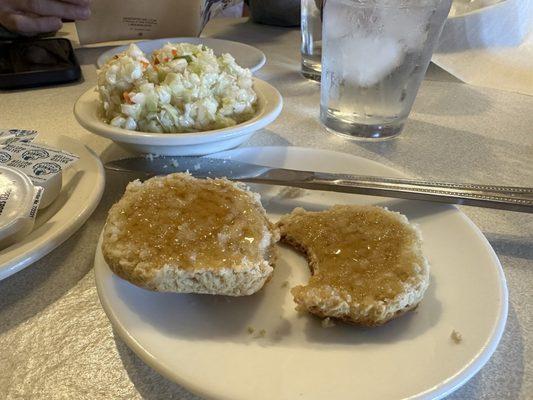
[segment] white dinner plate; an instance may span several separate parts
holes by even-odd
[[[213,38],[183,37],[169,38],[137,42],[137,44],[142,51],[149,55],[155,50],[161,48],[168,42],[174,43],[183,42],[197,44],[203,44],[212,49],[216,55],[220,55],[224,53],[229,53],[234,57],[238,65],[245,68],[249,68],[253,73],[258,70],[266,63],[266,56],[262,51],[254,47],[243,43]],[[127,49],[128,45],[125,45],[113,48],[106,51],[99,56],[97,60],[97,66],[100,68],[113,56]]]
[[[309,275],[307,264],[302,256],[282,246],[273,278],[260,292],[249,297],[234,298],[204,295],[189,295],[151,292],[132,285],[112,274],[98,249],[95,260],[96,283],[102,305],[119,335],[144,361],[163,375],[205,398],[242,400],[309,399],[438,399],[448,394],[466,382],[485,364],[497,346],[504,329],[507,313],[507,291],[504,274],[496,255],[483,235],[473,223],[455,207],[430,203],[324,192],[307,192],[302,198],[288,199],[279,195],[279,188],[255,185],[254,189],[261,192],[264,206],[273,220],[297,206],[316,211],[337,203],[358,204],[376,204],[405,213],[421,230],[424,240],[423,249],[431,264],[431,284],[418,309],[379,328],[364,328],[341,324],[323,329],[319,320],[309,315],[299,315],[294,309],[290,288],[307,280]],[[274,166],[334,172],[402,176],[398,171],[371,161],[338,152],[290,147],[242,148],[224,153],[225,157]],[[450,336],[455,329],[463,336],[460,343],[454,342]]]
[[[61,192],[51,205],[38,211],[33,231],[23,240],[0,251],[0,280],[4,279],[35,262],[57,247],[78,230],[94,211],[100,200],[104,189],[105,177],[103,167],[97,155],[85,146],[74,140],[64,136],[52,138],[39,138],[36,142],[79,155],[79,159],[73,166],[64,171]]]
[[[245,121],[235,125],[219,129],[187,133],[157,133],[133,131],[113,126],[104,122],[101,118],[98,94],[94,88],[87,91],[79,97],[74,106],[74,114],[78,122],[86,129],[93,133],[112,140],[123,147],[135,152],[163,155],[181,156],[204,155],[231,149],[243,143],[251,137],[254,133],[272,123],[279,115],[282,109],[283,101],[281,96],[277,89],[268,83],[257,78],[253,78],[253,87],[257,95],[256,111],[253,117]]]

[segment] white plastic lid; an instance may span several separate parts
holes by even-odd
[[[28,176],[22,172],[13,168],[0,166],[0,249],[1,249],[19,240],[28,234],[32,229],[39,204],[43,190],[42,188],[34,186]]]

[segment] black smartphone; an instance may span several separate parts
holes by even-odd
[[[63,38],[52,38],[48,39],[19,39],[0,43],[0,89],[6,90],[29,88],[73,82],[81,79],[81,69],[77,61],[70,41]]]

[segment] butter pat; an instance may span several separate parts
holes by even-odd
[[[36,138],[38,134],[36,130],[12,129],[0,129],[0,144],[5,145],[16,142],[32,142]]]
[[[60,193],[62,185],[62,171],[70,166],[77,161],[79,157],[70,153],[50,148],[39,144],[22,142],[18,141],[0,147],[0,165],[16,168],[24,173],[30,178],[34,185],[44,188],[44,192],[40,207],[41,209],[46,207],[52,203]]]
[[[0,166],[0,250],[25,238],[32,230],[43,192],[43,188],[34,186],[32,182],[27,175],[16,169],[8,167]]]

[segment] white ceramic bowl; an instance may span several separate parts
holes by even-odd
[[[74,109],[74,114],[78,122],[86,129],[95,134],[105,137],[130,150],[142,153],[148,153],[164,155],[205,155],[233,148],[241,144],[253,135],[256,131],[265,127],[275,120],[282,110],[282,98],[279,92],[271,85],[264,81],[254,78],[254,88],[258,97],[256,114],[252,119],[231,127],[221,129],[191,133],[177,133],[173,134],[140,132],[114,127],[102,121],[99,115],[99,103],[98,94],[94,88],[82,94],[75,104]]]
[[[231,54],[235,59],[237,64],[244,68],[249,68],[253,74],[260,69],[266,62],[266,57],[264,53],[255,47],[240,42],[211,38],[185,37],[177,37],[173,38],[167,38],[137,42],[135,43],[146,55],[151,55],[154,50],[159,49],[167,43],[182,43],[203,44],[213,50],[216,55],[227,53]],[[99,69],[111,58],[115,55],[126,50],[129,44],[109,49],[100,55],[97,60],[97,65]]]

